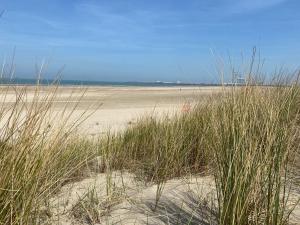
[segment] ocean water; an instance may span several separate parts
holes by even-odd
[[[181,83],[173,82],[175,83],[169,82],[130,82],[119,82],[97,81],[93,81],[71,80],[58,80],[44,79],[39,81],[39,84],[46,85],[57,83],[64,86],[118,86],[135,86],[154,87],[158,87],[185,86],[218,86],[217,84],[195,83]],[[32,79],[17,78],[13,79],[1,79],[0,81],[0,85],[14,84],[17,85],[33,85],[37,84],[37,79]]]

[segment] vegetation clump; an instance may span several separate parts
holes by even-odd
[[[125,170],[136,174],[139,179],[158,184],[156,208],[165,183],[168,179],[189,175],[210,174],[214,176],[217,193],[218,209],[218,224],[229,225],[263,224],[276,225],[288,223],[291,210],[288,206],[289,191],[299,176],[299,120],[300,88],[297,81],[278,85],[268,86],[248,85],[235,87],[224,87],[218,96],[213,96],[195,106],[188,111],[171,117],[166,116],[161,118],[145,117],[121,133],[109,133],[96,142],[76,136],[73,129],[77,125],[67,123],[70,114],[63,112],[67,117],[60,127],[54,127],[52,109],[57,90],[53,85],[50,94],[42,95],[41,86],[37,85],[32,100],[28,102],[25,88],[15,89],[15,101],[11,104],[5,103],[6,94],[11,90],[10,86],[1,88],[2,96],[0,114],[1,127],[0,134],[0,224],[33,224],[39,222],[41,205],[63,185],[82,176],[84,167],[88,167],[91,160],[97,157],[101,159],[101,171],[109,173],[114,170]],[[98,200],[92,195],[73,207],[74,217],[94,222],[99,221]],[[84,217],[88,213],[89,217]]]
[[[236,87],[225,87],[220,96],[214,96],[208,101],[195,106],[190,112],[177,115],[171,119],[164,117],[160,119],[149,117],[141,120],[123,133],[115,135],[111,135],[107,138],[103,149],[103,153],[114,169],[128,169],[149,181],[153,181],[161,185],[170,178],[183,176],[189,174],[214,174],[218,200],[219,215],[218,223],[226,225],[235,224],[286,224],[289,219],[290,211],[287,206],[288,199],[292,181],[291,172],[297,163],[291,163],[291,158],[300,153],[298,136],[300,90],[297,81],[291,85],[281,85],[266,86],[248,85]]]

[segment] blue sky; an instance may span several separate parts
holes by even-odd
[[[0,0],[0,9],[6,10],[0,21],[0,60],[10,60],[14,47],[16,47],[15,65],[16,64],[16,77],[35,77],[35,64],[41,64],[44,59],[49,63],[45,77],[55,77],[55,72],[65,65],[62,78],[69,79],[115,81],[151,81],[160,80],[167,81],[204,82],[215,82],[219,79],[215,69],[219,57],[227,61],[229,55],[235,65],[240,65],[251,56],[252,47],[256,45],[265,61],[265,70],[270,71],[282,66],[292,70],[298,69],[300,56],[300,0],[294,0],[150,0],[100,0],[96,1],[82,0],[28,0],[24,1],[8,0]]]

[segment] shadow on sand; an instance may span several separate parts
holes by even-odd
[[[151,218],[160,223],[167,224],[174,224],[179,225],[183,224],[196,225],[212,225],[217,224],[216,220],[217,216],[217,212],[216,207],[206,200],[201,200],[196,196],[192,193],[184,193],[179,196],[176,196],[176,201],[172,201],[172,199],[166,198],[162,198],[156,207],[153,201],[146,201],[144,209],[148,209],[147,212],[149,218]],[[149,221],[143,221],[147,224],[156,224]],[[182,202],[180,204],[178,199]]]

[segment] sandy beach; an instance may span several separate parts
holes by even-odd
[[[89,224],[86,219],[80,220],[82,210],[79,206],[85,201],[89,193],[94,193],[100,202],[98,211],[102,214],[98,224],[216,224],[217,203],[214,179],[212,175],[204,176],[193,175],[179,178],[169,179],[164,185],[157,210],[153,210],[159,188],[157,184],[140,182],[133,173],[115,171],[111,173],[99,173],[98,168],[102,166],[101,155],[91,162],[84,179],[65,185],[53,196],[49,199],[48,208],[52,215],[49,224],[71,225],[76,224]],[[147,87],[121,86],[117,87],[99,86],[80,87],[76,86],[60,86],[56,92],[51,110],[52,120],[57,125],[63,124],[66,117],[71,124],[83,114],[82,121],[76,130],[85,137],[98,137],[110,131],[122,132],[126,127],[134,125],[139,118],[148,115],[159,117],[163,115],[171,116],[175,113],[184,113],[196,103],[207,100],[209,96],[213,96],[222,91],[222,87]],[[8,106],[16,102],[16,93],[22,93],[25,89],[24,98],[25,105],[34,102],[34,87],[29,86],[23,87],[8,88],[2,86],[0,99],[3,106]],[[42,86],[39,92],[40,103],[43,104],[43,99],[53,93],[53,87]],[[298,204],[291,216],[291,223],[299,221],[300,210]],[[113,194],[118,196],[115,202],[108,198],[107,187],[113,185]],[[292,190],[289,205],[295,202],[300,197],[298,192]],[[111,204],[107,209],[100,205]]]
[[[77,131],[88,135],[95,136],[109,131],[118,131],[122,130],[127,126],[134,123],[138,118],[147,115],[151,115],[158,116],[167,114],[171,116],[172,114],[186,110],[185,108],[191,106],[196,102],[202,101],[206,97],[221,91],[221,87],[158,87],[114,86],[60,86],[57,91],[54,102],[53,109],[55,117],[54,122],[59,124],[61,121],[59,118],[62,111],[66,109],[66,114],[71,113],[71,117],[68,118],[70,123],[78,118],[85,112],[84,119]],[[0,96],[0,101],[10,105],[15,101],[16,91],[20,92],[22,88],[26,88],[26,103],[30,103],[33,98],[34,87],[29,86],[25,87],[16,87],[16,89],[9,89]],[[41,98],[48,95],[53,92],[53,88],[45,87],[41,87],[40,94]],[[7,87],[0,87],[5,89]]]
[[[83,124],[85,131],[89,134],[94,135],[111,130],[115,131],[124,129],[128,125],[133,124],[137,118],[147,115],[153,115],[157,116],[165,114],[171,115],[175,112],[180,112],[185,104],[191,105],[206,95],[210,95],[221,89],[213,87],[193,87],[191,88],[183,87],[104,87],[90,87],[87,90],[85,95],[80,102],[74,116],[89,106],[90,111],[95,110]]]

